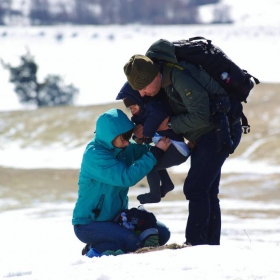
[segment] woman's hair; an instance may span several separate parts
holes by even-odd
[[[132,129],[122,134],[121,135],[124,140],[129,141],[129,140],[132,136],[134,129],[133,127]]]

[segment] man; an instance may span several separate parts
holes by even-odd
[[[154,96],[163,88],[170,102],[174,115],[160,126],[161,130],[172,128],[175,133],[182,133],[186,139],[196,144],[191,156],[191,165],[184,184],[184,193],[189,203],[189,215],[185,232],[186,242],[195,245],[207,244],[220,245],[221,223],[221,215],[218,194],[222,166],[228,156],[239,144],[241,137],[241,125],[238,118],[230,129],[226,114],[230,107],[228,95],[222,87],[201,68],[184,61],[177,62],[173,45],[165,40],[159,40],[150,47],[145,56],[141,55],[133,55],[123,68],[128,81],[132,88],[139,91],[141,96]],[[141,128],[134,132],[141,134]],[[167,61],[172,63],[163,63],[158,61]]]

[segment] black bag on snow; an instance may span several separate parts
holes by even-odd
[[[147,210],[141,210],[138,208],[134,208],[123,210],[118,217],[116,221],[117,222],[121,225],[127,228],[132,229],[137,232],[137,231],[141,232],[147,229],[152,228],[156,228],[157,224],[157,220],[155,216],[152,212],[148,212]]]
[[[195,65],[199,65],[223,87],[230,96],[235,97],[241,102],[246,102],[248,96],[254,85],[252,78],[256,84],[260,84],[259,80],[238,66],[218,47],[212,44],[211,40],[206,39],[203,37],[194,37],[187,40],[182,40],[173,42],[175,49],[175,54],[179,62],[183,60],[191,63]]]

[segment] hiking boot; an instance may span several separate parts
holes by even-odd
[[[166,194],[174,189],[174,185],[165,187],[163,184],[161,187],[161,198],[164,198]]]
[[[82,255],[86,255],[91,248],[91,244],[86,244],[86,245],[82,250]]]
[[[142,241],[143,247],[155,247],[159,246],[159,239],[158,230],[155,228],[151,228],[144,230],[139,236],[140,240]]]
[[[161,198],[159,194],[151,193],[145,193],[147,194],[138,195],[137,198],[141,204],[152,203],[157,203],[161,201]]]
[[[102,255],[101,253],[94,248],[90,248],[88,252],[87,251],[86,256],[90,258],[97,257],[101,257]]]
[[[97,251],[97,250],[93,248],[91,244],[86,244],[86,245],[82,250],[82,255],[84,255],[90,258],[95,257],[101,257],[101,253]]]
[[[155,235],[151,235],[144,240],[144,247],[155,247],[159,246],[159,235],[157,234]]]
[[[106,251],[101,254],[103,256],[107,256],[111,255],[115,256],[125,254],[121,249],[116,250],[118,251],[108,250]]]

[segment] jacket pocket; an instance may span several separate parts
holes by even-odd
[[[94,219],[96,220],[99,216],[101,212],[102,208],[104,202],[105,194],[102,194],[96,207],[97,208],[92,209],[92,211],[94,214]]]

